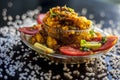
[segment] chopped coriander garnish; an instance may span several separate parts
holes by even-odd
[[[52,18],[57,16],[57,14],[56,13],[51,10],[53,9],[50,9],[50,14],[52,15],[50,15]]]
[[[107,38],[106,37],[102,37],[101,43],[104,44],[107,40]]]
[[[94,30],[90,30],[89,32],[91,35],[92,36],[96,35],[95,34]]]
[[[81,47],[80,50],[85,51],[90,51],[90,49],[86,47]]]
[[[64,7],[67,9],[66,12],[74,12],[74,9],[70,8],[65,5]]]

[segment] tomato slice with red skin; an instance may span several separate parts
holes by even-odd
[[[26,34],[33,35],[37,33],[39,33],[40,29],[36,27],[37,28],[29,27],[25,27],[17,29],[21,32],[25,33]]]
[[[103,44],[102,47],[99,48],[95,50],[92,51],[95,52],[107,50],[113,47],[116,43],[118,39],[118,37],[116,36],[108,36],[107,39],[106,43]]]
[[[42,24],[43,23],[43,19],[45,16],[45,14],[39,14],[37,18],[37,22],[38,24]]]
[[[87,51],[82,51],[78,49],[74,48],[70,46],[66,46],[60,47],[60,52],[61,52],[66,55],[73,56],[84,56],[88,55],[101,51],[107,50],[114,46],[116,43],[118,39],[118,37],[114,36],[108,36],[107,39],[106,43],[105,43],[99,48],[95,50]],[[92,40],[94,41],[101,41],[102,39],[102,37],[97,37]]]
[[[92,54],[92,52],[90,51],[81,51],[78,49],[76,49],[70,46],[62,46],[64,47],[60,47],[60,52],[61,52],[66,55],[73,56],[84,56]]]

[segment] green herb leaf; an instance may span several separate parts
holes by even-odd
[[[106,37],[102,37],[101,43],[104,44],[107,40],[107,38]]]
[[[51,10],[53,9],[50,9],[50,14],[52,15],[50,15],[52,18],[57,16],[57,14],[56,13]]]
[[[74,9],[70,8],[65,5],[65,6],[63,7],[67,9],[64,11],[69,12],[74,12]]]
[[[95,34],[94,30],[90,30],[89,32],[91,35],[92,36],[96,35]]]
[[[81,47],[80,50],[85,51],[89,51],[91,50],[86,47]]]

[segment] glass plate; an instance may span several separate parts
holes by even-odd
[[[30,37],[30,35],[27,35],[23,33],[21,33],[20,36],[23,42],[29,47],[34,50],[40,55],[50,60],[52,60],[56,62],[64,63],[71,64],[83,63],[94,59],[94,58],[98,58],[102,55],[107,53],[110,49],[105,51],[98,52],[95,54],[84,56],[71,56],[57,53],[51,54],[47,54],[43,51],[39,49],[39,50],[36,48],[31,44],[27,41]],[[94,29],[96,32],[100,32],[103,36],[108,36],[109,34],[105,32],[98,28],[94,28]]]

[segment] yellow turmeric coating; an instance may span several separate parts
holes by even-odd
[[[30,40],[33,45],[36,41],[35,37],[32,37]]]
[[[44,31],[37,34],[31,38],[33,44],[34,43],[36,42],[43,43],[49,47],[50,48],[54,49],[56,48],[57,50],[56,46],[59,46],[57,47],[64,45],[75,44],[79,44],[82,39],[89,40],[91,40],[94,36],[94,35],[90,33],[92,24],[92,21],[87,19],[87,18],[83,16],[80,16],[72,9],[65,6],[63,7],[56,6],[58,7],[54,7],[48,11],[43,19],[43,23],[42,26],[44,29],[42,30]]]
[[[48,47],[53,48],[57,45],[57,41],[53,38],[49,36],[47,38],[47,43]]]
[[[35,37],[36,37],[37,42],[43,42],[44,41],[42,35],[38,33],[37,33]]]
[[[65,6],[63,7],[56,6],[58,7],[54,7],[47,12],[45,18],[44,16],[43,21],[46,27],[45,28],[47,32],[47,34],[53,38],[54,38],[61,41],[61,42],[68,43],[65,39],[70,38],[70,36],[72,41],[69,43],[74,42],[76,42],[74,43],[78,42],[78,44],[81,39],[89,40],[95,36],[91,36],[91,34],[89,32],[91,28],[92,24],[92,21],[88,20],[86,17],[82,16],[78,16],[78,15],[74,10],[70,8]],[[82,30],[82,32],[78,32],[80,31]]]
[[[39,33],[35,34],[33,37],[32,35],[31,42],[33,44],[36,42],[43,43],[44,41],[44,40],[41,34]]]
[[[45,18],[43,20],[45,23],[51,27],[60,27],[67,26],[70,30],[69,26],[72,26],[80,30],[84,30],[90,28],[90,27],[92,24],[92,22],[85,17],[83,16],[77,16],[79,15],[75,12],[74,11],[74,10],[70,8],[63,6],[65,7],[61,7],[57,6],[59,7],[55,7],[51,9],[49,9],[51,10],[47,12]]]

